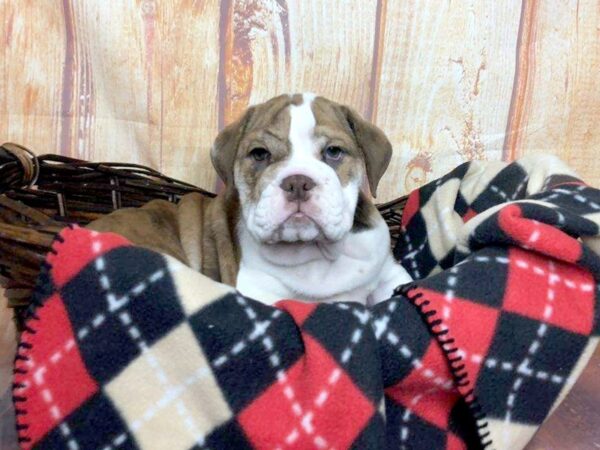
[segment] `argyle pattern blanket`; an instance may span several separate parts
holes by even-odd
[[[557,160],[540,158],[509,164],[467,163],[443,178],[412,193],[403,215],[403,233],[394,252],[417,281],[397,289],[393,297],[369,309],[356,303],[314,304],[284,299],[273,308],[238,294],[234,289],[211,280],[171,258],[130,244],[118,235],[70,227],[59,233],[44,265],[15,360],[14,397],[21,448],[60,449],[404,449],[522,448],[575,382],[597,343],[600,259],[596,253],[600,219],[600,192],[582,183]]]

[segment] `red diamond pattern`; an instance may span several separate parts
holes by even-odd
[[[318,342],[309,335],[304,334],[306,354],[286,372],[281,372],[278,380],[241,413],[238,419],[249,439],[256,448],[289,448],[296,449],[319,448],[348,448],[375,412],[374,406],[355,385],[347,374]]]

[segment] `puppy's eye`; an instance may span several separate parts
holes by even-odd
[[[329,146],[325,148],[323,152],[323,156],[325,160],[334,161],[338,161],[342,158],[344,154],[344,150],[342,148],[335,146]]]
[[[253,149],[249,152],[249,156],[258,162],[262,162],[266,161],[271,158],[271,154],[267,149],[260,147],[258,147]]]

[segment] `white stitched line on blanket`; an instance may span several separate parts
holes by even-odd
[[[29,369],[30,373],[33,373],[34,383],[41,388],[45,383],[44,375],[47,371],[50,364],[55,365],[61,360],[63,356],[75,347],[75,340],[69,339],[62,345],[62,349],[53,353],[48,360],[33,372],[36,365],[32,356],[24,363]],[[59,408],[53,401],[53,396],[50,388],[45,388],[41,390],[42,398],[48,406],[48,412],[54,420],[58,421],[61,417],[61,413]],[[67,439],[67,445],[70,450],[77,450],[79,447],[77,440],[71,436],[71,432],[67,422],[60,425],[61,434]],[[26,382],[21,386],[15,387],[14,391],[24,392],[31,386]]]
[[[577,201],[581,203],[589,205],[592,209],[596,210],[600,210],[600,205],[589,199],[576,192],[571,191],[559,188],[551,190],[551,192],[567,195],[573,197]],[[578,192],[581,192],[586,189],[586,186],[579,186],[577,189]]]
[[[449,269],[450,274],[447,278],[446,282],[447,286],[444,297],[447,304],[442,307],[442,317],[446,320],[450,319],[451,310],[450,306],[455,297],[455,292],[454,288],[456,284],[459,265],[456,265]],[[493,262],[505,265],[509,263],[509,258],[498,256],[494,257],[484,256],[475,256],[474,258],[475,262],[482,263],[489,263]]]
[[[540,201],[549,202],[559,197],[560,195],[555,193],[550,195],[546,197],[543,197]]]
[[[505,257],[497,257],[479,256],[475,256],[474,259],[477,262],[481,262],[485,263],[492,262],[496,262],[500,264],[504,264],[505,265],[509,263],[509,259]]]
[[[132,339],[137,345],[149,365],[154,369],[153,371],[161,385],[166,388],[165,395],[153,406],[144,412],[142,419],[134,420],[131,427],[134,432],[141,427],[142,423],[147,422],[153,418],[160,410],[173,401],[176,401],[176,409],[189,431],[192,435],[196,444],[205,448],[205,437],[202,432],[198,429],[189,412],[179,397],[185,388],[184,386],[178,396],[169,382],[167,375],[141,335],[138,328],[132,322],[131,317],[127,311],[119,313],[119,319],[128,330],[128,332]],[[199,377],[200,379],[209,373],[208,368],[204,367]],[[193,380],[195,378],[193,374],[189,379]]]
[[[380,340],[381,337],[388,327],[390,319],[390,316],[386,315],[383,316],[373,321],[374,335],[375,333],[376,340]]]
[[[180,399],[178,399],[182,392],[177,395],[169,384],[168,377],[143,338],[139,330],[132,320],[130,315],[126,310],[118,314],[120,320],[150,366],[154,369],[153,373],[157,376],[158,381],[167,388],[166,393],[157,404],[145,411],[142,418],[132,422],[131,429],[135,431],[141,427],[142,423],[146,422],[156,415],[158,411],[173,401],[177,401],[176,408],[195,441],[200,447],[204,447],[205,437],[196,426],[191,416]],[[103,257],[97,257],[95,265],[102,287],[106,286],[105,295],[109,313],[115,312],[128,304],[130,300],[129,294],[140,295],[149,285],[158,281],[164,277],[165,273],[164,269],[157,270],[144,281],[135,286],[131,291],[118,299],[110,290],[111,283],[105,272],[105,262]],[[103,246],[100,241],[93,241],[92,246],[93,251],[98,254]],[[203,372],[199,379],[209,373],[208,368],[203,368]],[[194,374],[187,379],[195,379]],[[101,281],[104,275],[105,280]],[[98,321],[97,316],[94,320]]]
[[[100,256],[96,258],[95,263],[96,272],[98,272],[100,284],[102,289],[107,292],[106,297],[108,301],[108,311],[113,312],[126,305],[130,301],[129,294],[140,295],[148,286],[148,284],[152,284],[158,281],[164,277],[165,273],[165,269],[160,269],[151,274],[148,278],[132,288],[128,293],[118,298],[111,292],[110,293],[111,284],[109,279],[105,272],[105,262],[104,257]],[[102,241],[92,241],[92,249],[95,254],[99,254],[102,249]]]
[[[530,363],[541,345],[541,341],[547,332],[547,324],[543,322],[538,328],[535,338],[528,349],[528,354],[519,365],[517,371],[519,375],[515,380],[512,386],[511,391],[507,397],[506,408],[506,413],[504,421],[505,425],[503,432],[503,440],[508,443],[509,425],[511,421],[513,408],[518,392],[523,380],[523,376],[532,376],[534,371],[530,367]],[[544,313],[544,320],[549,320],[553,313],[553,308],[552,304],[555,298],[554,285],[560,277],[555,272],[555,266],[553,261],[548,261],[548,277],[547,304]]]
[[[112,445],[108,445],[102,448],[102,450],[111,450],[113,447],[117,448],[124,443],[127,439],[127,435],[126,433],[122,433],[115,437],[112,441]]]
[[[389,331],[386,336],[387,341],[392,345],[393,345],[403,358],[410,361],[410,365],[418,371],[421,372],[424,377],[429,379],[434,378],[434,383],[442,389],[448,391],[452,389],[454,385],[452,379],[444,378],[440,376],[428,368],[424,368],[422,361],[418,358],[413,358],[413,352],[404,344],[400,345],[400,341],[396,334],[391,331]]]
[[[447,320],[450,318],[451,309],[450,306],[455,297],[455,293],[454,288],[457,282],[458,268],[457,266],[453,266],[449,271],[450,275],[448,276],[446,281],[447,287],[444,297],[446,303],[443,308],[443,318]]]
[[[524,186],[528,181],[528,177],[525,177],[519,184],[510,196],[506,192],[499,188],[495,185],[490,185],[489,188],[491,191],[499,195],[505,202],[510,201],[514,201]]]
[[[361,311],[352,307],[352,314],[357,318],[359,322],[359,326],[354,330],[351,336],[350,343],[341,353],[340,358],[342,364],[346,365],[349,361],[352,356],[354,349],[358,344],[362,338],[365,327],[367,326],[370,318],[370,314],[368,310]],[[343,310],[347,308],[348,305],[338,304],[337,307]]]
[[[365,328],[369,325],[370,313],[366,310],[362,311],[352,308],[345,304],[335,304],[338,309],[345,311],[351,310],[351,312],[357,319],[360,325],[351,333],[350,344],[341,352],[340,359],[345,366],[349,361],[353,353],[355,347],[361,341]],[[322,408],[330,396],[330,390],[337,384],[343,372],[337,367],[332,371],[327,378],[327,385],[322,389],[319,392],[313,400],[313,402],[316,408]],[[313,411],[308,411],[303,416],[301,423],[306,434],[312,434],[313,430],[312,424],[308,429],[304,426],[311,423],[313,416]],[[312,442],[319,448],[328,448],[327,441],[321,436],[316,436]],[[286,443],[291,444],[299,437],[295,427],[290,434],[286,438]],[[285,387],[284,392],[289,401],[293,401],[293,389]],[[302,410],[300,405],[296,402],[297,416],[302,415]],[[282,370],[281,373],[281,382],[287,382],[287,378]],[[278,374],[278,380],[280,380],[279,373]]]
[[[565,223],[565,217],[561,212],[556,209],[558,206],[550,203],[550,201],[555,199],[559,197],[559,194],[553,194],[549,196],[539,200],[543,202],[549,203],[548,208],[549,209],[555,212],[557,216],[557,224],[560,229]]]
[[[508,201],[509,200],[509,196],[502,190],[496,186],[494,185],[490,185],[489,188],[491,191],[499,195],[504,201]]]
[[[560,227],[565,224],[565,217],[560,211],[556,210],[555,211],[557,215],[557,223],[559,226]]]
[[[425,247],[428,242],[428,237],[425,237],[425,239],[417,248],[410,251],[400,259],[403,260],[409,259],[413,260],[413,263],[416,264],[414,260],[417,254],[421,252]]]
[[[524,178],[519,184],[511,196],[510,200],[512,200],[514,201],[523,188],[527,183],[529,180],[529,176],[525,176]]]
[[[245,307],[246,313],[255,326],[248,336],[235,343],[228,351],[220,355],[212,360],[211,363],[215,368],[219,368],[230,361],[231,357],[237,355],[251,343],[256,340],[265,335],[267,330],[272,324],[274,320],[281,316],[281,310],[274,310],[269,319],[264,321],[256,321],[256,314],[250,307]]]
[[[400,449],[402,450],[406,449],[406,442],[408,441],[409,433],[408,422],[410,419],[412,412],[411,407],[414,408],[419,401],[423,398],[427,396],[441,391],[441,389],[437,387],[433,387],[423,393],[416,394],[410,401],[410,407],[405,407],[405,410],[402,416],[402,421],[401,432],[400,436],[401,444]]]
[[[255,335],[254,339],[264,336],[261,342],[268,354],[268,359],[271,365],[276,371],[276,377],[278,382],[282,387],[283,394],[290,404],[291,409],[294,415],[298,420],[302,431],[308,435],[312,435],[315,430],[312,421],[314,414],[310,411],[304,412],[300,403],[296,400],[296,396],[294,391],[285,372],[281,366],[281,361],[278,352],[275,350],[273,340],[267,332],[268,327],[264,327],[261,333],[254,333],[257,328],[257,314],[244,297],[236,294],[236,301],[245,312],[249,319],[255,326],[254,330],[249,336]],[[298,427],[294,427],[292,431],[284,438],[286,445],[291,445],[296,442],[300,435]],[[326,440],[321,436],[316,434],[313,441],[318,448],[326,448],[328,444]],[[275,310],[270,317],[277,318],[282,314],[280,310]],[[282,446],[276,446],[275,449],[282,449]],[[265,321],[270,323],[271,321]],[[224,360],[221,365],[225,362]]]
[[[339,358],[344,366],[350,361],[355,348],[360,342],[363,336],[364,331],[369,324],[370,314],[368,310],[361,311],[353,307],[351,310],[352,315],[358,320],[359,324],[352,332],[349,345],[343,350]],[[319,392],[313,400],[314,403],[317,408],[321,408],[330,396],[330,391],[337,383],[341,376],[341,370],[338,368],[334,368],[328,377],[327,386]],[[318,448],[325,448],[327,444],[325,441],[318,443],[315,439],[315,443]],[[348,305],[342,304],[335,305],[340,309],[344,310],[348,310]]]
[[[594,288],[593,283],[578,283],[571,279],[563,277],[555,273],[553,276],[555,280],[565,284],[566,287],[570,289],[578,289],[583,292],[592,292]],[[536,275],[546,277],[548,272],[540,266],[528,262],[522,259],[516,259],[515,264],[518,268],[530,270]],[[508,258],[504,257],[493,257],[494,262],[503,264],[507,264],[510,262]],[[485,263],[491,262],[490,258],[485,256],[476,256],[474,261]],[[464,264],[463,260],[460,264]]]
[[[390,317],[387,313],[379,318],[371,321],[372,326],[376,340],[380,340],[388,328]],[[387,309],[390,314],[394,312],[397,307],[397,300],[389,300]],[[337,307],[348,306],[346,305],[341,305],[341,304]]]
[[[130,301],[132,296],[138,296],[144,292],[149,287],[164,277],[165,273],[165,269],[159,269],[151,274],[143,281],[139,283],[124,295],[117,300],[120,308],[124,306]],[[89,334],[92,329],[96,329],[105,323],[106,314],[100,313],[91,320],[90,324],[82,327],[78,330],[76,334],[79,341],[84,340]],[[102,289],[111,295],[111,299],[115,297],[110,291],[111,284],[109,279],[104,272],[105,268],[105,262],[102,256],[95,260],[95,267],[98,273]],[[107,308],[107,314],[113,313],[116,309]]]
[[[410,265],[412,270],[413,274],[412,273],[414,279],[421,279],[420,272],[418,269],[418,265],[415,258],[412,256]],[[411,254],[414,250],[413,246],[407,232],[403,228],[402,232],[405,242],[407,246],[408,254]],[[424,245],[427,241],[427,237],[426,239],[422,245]],[[416,252],[415,255],[416,257]]]
[[[423,365],[419,358],[412,358],[413,354],[411,350],[404,344],[400,345],[400,340],[396,334],[391,331],[387,331],[390,319],[390,316],[386,314],[378,319],[373,321],[372,324],[376,339],[379,340],[385,335],[385,339],[400,353],[403,358],[409,360],[412,367],[423,372],[423,376],[427,378],[434,378],[434,383],[446,390],[452,389],[453,385],[453,381],[450,379],[445,379],[435,373],[429,369],[423,369]],[[397,307],[397,301],[394,300],[389,302],[388,311],[390,314],[394,312]],[[341,304],[336,306],[341,309],[346,309],[347,305]]]
[[[198,382],[211,373],[209,367],[201,367],[189,376],[180,384],[170,387],[169,391],[164,394],[157,402],[155,406],[145,412],[141,418],[132,422],[131,428],[134,432],[139,429],[143,423],[147,422],[154,418],[158,412],[166,407],[173,402],[177,400],[176,407],[177,411],[182,417],[186,426],[191,432],[190,425],[194,425],[190,415],[185,415],[186,410],[185,407],[179,399],[183,394],[187,388]],[[196,444],[203,446],[198,441],[196,437]]]
[[[541,236],[541,232],[540,232],[539,228],[537,228],[533,230],[528,239],[528,243],[534,243],[538,241],[540,236]],[[539,222],[532,220],[532,221],[536,226],[539,225]]]
[[[552,283],[559,282],[564,283],[565,286],[570,289],[578,289],[583,292],[593,292],[593,284],[589,283],[578,283],[569,278],[563,277],[555,273],[551,274],[552,279]],[[548,276],[548,272],[540,266],[531,264],[524,260],[520,259],[516,259],[515,264],[518,268],[525,269],[530,269],[532,273],[536,275],[546,277]],[[554,290],[552,294],[554,296]]]
[[[402,450],[406,449],[406,445],[405,444],[408,439],[409,433],[409,429],[407,425],[411,415],[412,411],[408,408],[406,408],[402,417],[401,436],[400,435],[401,443],[400,449]]]
[[[543,192],[547,191],[551,180],[551,176],[547,176],[544,180],[542,187],[539,191],[539,192]]]
[[[50,388],[44,387],[46,383],[45,374],[47,371],[47,365],[45,364],[38,368],[37,368],[33,374],[33,380],[40,390],[42,397],[48,408],[49,413],[53,419],[58,423],[62,419],[64,419],[58,406],[55,402]],[[79,450],[79,445],[76,439],[72,436],[70,428],[67,422],[62,422],[59,426],[62,435],[67,442],[67,445],[70,450]],[[55,364],[62,359],[63,352],[66,353],[70,351],[75,345],[74,339],[70,339],[63,345],[63,349],[54,353],[49,359],[52,364]],[[25,390],[28,386],[26,386],[21,390]]]
[[[482,355],[476,354],[472,354],[470,358],[473,363],[484,366],[489,369],[497,368],[499,370],[507,372],[515,370],[516,363],[509,361],[500,361],[496,358],[490,357],[483,359]],[[557,384],[561,384],[565,381],[563,377],[555,374],[551,374],[545,371],[531,371],[527,372],[522,370],[520,374],[525,376],[538,378],[538,379],[551,382]],[[536,352],[539,347],[539,341],[536,340],[531,343],[530,352]],[[466,358],[466,353],[464,349],[459,349],[456,355],[460,355],[464,358]]]

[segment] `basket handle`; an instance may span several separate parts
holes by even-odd
[[[36,183],[40,173],[40,165],[37,156],[29,149],[21,145],[9,142],[5,143],[0,146],[0,181],[0,191],[5,191],[12,188],[32,187]]]

